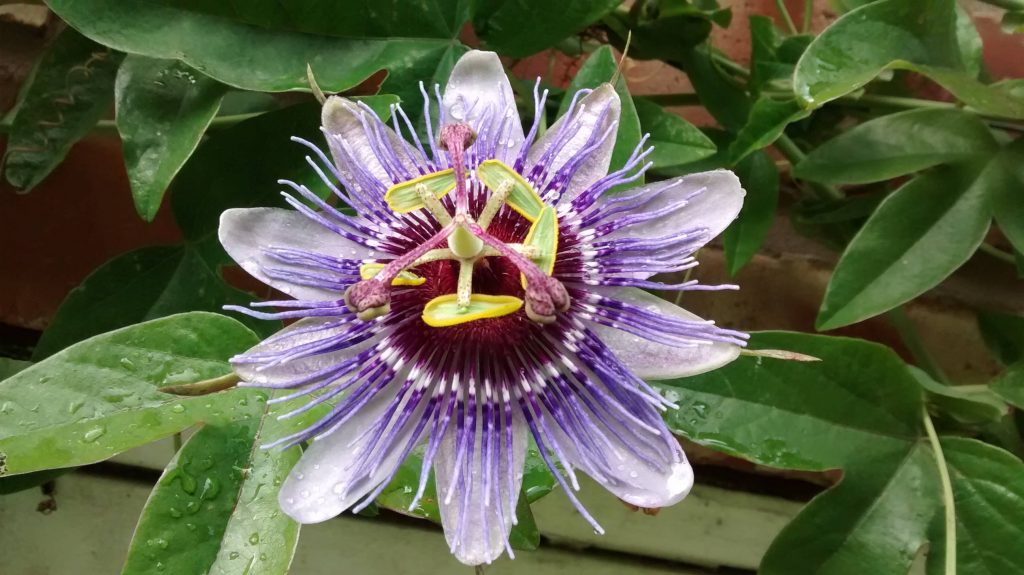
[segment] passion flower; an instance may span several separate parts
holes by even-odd
[[[298,433],[277,439],[272,446],[312,442],[279,491],[282,510],[301,523],[315,523],[367,505],[384,489],[406,457],[419,446],[423,464],[413,508],[423,496],[433,468],[445,536],[456,558],[469,565],[488,563],[507,550],[529,438],[583,517],[599,532],[603,530],[575,498],[578,469],[625,501],[640,507],[663,507],[681,500],[692,486],[692,471],[681,448],[662,421],[659,410],[675,407],[644,380],[682,377],[713,369],[737,358],[746,334],[719,327],[643,290],[721,289],[692,282],[670,285],[650,280],[653,275],[693,268],[695,251],[723,230],[738,214],[744,193],[735,175],[722,169],[623,190],[649,167],[643,141],[623,166],[608,174],[621,105],[610,84],[575,94],[564,116],[539,136],[546,94],[534,89],[535,119],[524,133],[509,83],[496,54],[473,51],[460,58],[444,91],[434,90],[439,118],[431,119],[431,99],[423,88],[427,141],[421,140],[401,107],[393,107],[391,128],[365,105],[332,96],[324,104],[322,122],[331,157],[304,141],[316,155],[308,161],[336,196],[339,209],[302,186],[283,180],[292,209],[232,209],[222,215],[219,236],[228,253],[249,273],[295,299],[252,304],[286,309],[273,314],[241,308],[255,317],[300,320],[231,361],[245,385],[282,390],[274,401],[309,400],[283,418],[321,409],[324,415]]]

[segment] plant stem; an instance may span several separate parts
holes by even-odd
[[[784,133],[776,140],[774,145],[779,152],[794,166],[806,157],[802,150]],[[814,182],[807,182],[808,185],[820,199],[829,199],[836,200],[841,199],[845,196],[841,191],[834,187]]]
[[[1002,250],[986,243],[981,243],[978,248],[978,250],[987,254],[993,257],[1011,264],[1016,264],[1016,259],[1013,254]]]
[[[956,523],[955,502],[949,472],[937,433],[926,407],[922,407],[923,421],[936,461],[938,468],[943,495],[943,499],[945,514],[945,547],[944,575],[956,575]]]
[[[920,338],[916,328],[908,316],[903,306],[899,306],[889,311],[887,315],[890,321],[896,329],[918,366],[936,380],[950,385],[950,381],[941,368],[928,351]]]
[[[813,7],[814,5],[813,0],[804,0],[804,10],[801,34],[807,34],[810,32],[813,16]]]
[[[784,0],[775,0],[776,7],[778,11],[783,19],[790,34],[793,35],[799,34],[793,21],[785,4]]]

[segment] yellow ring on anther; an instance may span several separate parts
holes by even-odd
[[[437,199],[443,198],[455,188],[456,181],[453,169],[447,169],[418,177],[392,186],[386,192],[384,197],[389,209],[397,213],[408,213],[425,207],[417,189],[417,185],[424,184]]]
[[[401,271],[391,282],[391,286],[418,286],[424,284],[426,279],[408,271]],[[374,278],[385,266],[385,264],[379,263],[367,263],[361,265],[359,269],[360,276],[362,280],[369,280]]]
[[[506,200],[507,204],[528,220],[532,222],[536,221],[545,205],[533,187],[517,172],[499,160],[491,159],[481,163],[476,170],[479,180],[492,191],[497,190],[501,183],[505,181],[511,181],[513,185]]]
[[[469,307],[460,308],[457,301],[458,294],[447,294],[433,299],[424,306],[422,318],[425,323],[432,327],[448,327],[483,319],[501,317],[518,311],[523,305],[522,299],[512,296],[477,294],[471,294]]]

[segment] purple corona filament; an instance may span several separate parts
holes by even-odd
[[[323,129],[329,155],[311,142],[295,139],[312,151],[306,161],[336,197],[326,202],[302,185],[281,180],[291,210],[262,208],[228,210],[221,219],[220,238],[227,251],[250,274],[294,298],[230,308],[258,318],[299,320],[231,361],[244,385],[274,390],[273,403],[287,403],[281,418],[296,421],[292,433],[272,439],[267,448],[311,443],[279,491],[281,508],[299,522],[312,523],[367,506],[383,491],[407,456],[418,452],[423,464],[410,511],[426,496],[436,497],[448,543],[458,560],[476,566],[507,553],[529,440],[587,523],[604,532],[575,496],[583,472],[625,501],[641,507],[662,507],[682,500],[692,485],[692,469],[659,412],[677,407],[647,381],[689,376],[722,366],[737,357],[748,336],[704,320],[642,290],[736,289],[651,278],[697,266],[693,254],[735,219],[745,194],[732,172],[716,170],[620,191],[643,177],[651,150],[643,139],[625,163],[608,173],[621,108],[617,94],[608,84],[574,94],[563,117],[539,135],[547,92],[534,88],[535,113],[530,129],[524,132],[508,80],[495,54],[473,51],[459,59],[443,92],[421,86],[427,141],[420,141],[411,119],[400,106],[392,106],[390,126],[365,105],[332,96],[323,107]],[[438,493],[425,491],[432,470]]]

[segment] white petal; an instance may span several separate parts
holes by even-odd
[[[500,434],[502,439],[498,453],[498,468],[492,467],[492,493],[486,506],[484,490],[484,466],[481,462],[481,434],[477,433],[474,448],[466,455],[472,457],[471,463],[466,459],[451,501],[444,503],[453,479],[457,454],[455,442],[455,424],[448,426],[434,463],[438,501],[446,539],[456,558],[464,564],[475,565],[490,563],[502,554],[512,526],[514,511],[513,507],[520,491],[526,448],[526,426],[517,415],[513,420],[513,469],[508,468],[504,433]],[[508,486],[509,473],[513,479],[511,495]],[[462,510],[465,503],[465,516]]]
[[[221,215],[218,233],[220,241],[230,256],[251,275],[263,282],[297,299],[320,301],[336,300],[341,298],[341,292],[296,284],[268,277],[264,268],[288,269],[289,265],[268,257],[263,252],[264,248],[277,247],[304,250],[333,257],[360,260],[380,257],[379,253],[347,239],[319,225],[300,213],[291,210],[275,208],[237,208],[227,210]]]
[[[461,57],[453,68],[444,92],[443,101],[445,112],[445,122],[464,121],[481,135],[485,129],[493,138],[502,126],[509,134],[507,143],[498,150],[498,159],[516,158],[525,139],[513,92],[500,60],[495,53],[472,50]]]
[[[624,501],[638,507],[651,508],[667,507],[679,502],[688,494],[693,485],[694,477],[692,469],[679,447],[677,454],[682,460],[670,465],[667,473],[652,469],[644,462],[636,458],[634,454],[627,452],[626,459],[622,469],[617,471],[618,483],[603,482],[603,486]]]
[[[248,383],[263,385],[271,385],[293,380],[301,376],[314,373],[330,366],[337,365],[380,341],[378,336],[368,340],[341,350],[294,359],[268,368],[261,368],[264,363],[247,363],[233,362],[232,367],[242,380]],[[315,328],[338,320],[334,318],[305,318],[286,327],[269,338],[258,344],[243,354],[273,353],[287,351],[301,345],[325,340],[339,335],[352,328],[351,324],[346,324],[340,327],[331,327]]]
[[[622,363],[643,379],[656,380],[670,379],[695,375],[716,369],[729,363],[738,357],[741,348],[733,344],[716,342],[694,347],[678,347],[650,341],[617,329],[593,323],[591,327]],[[701,318],[663,299],[636,288],[602,288],[595,290],[603,295],[644,308],[652,312],[692,321],[703,321]]]
[[[652,212],[679,202],[699,190],[703,190],[684,206],[651,220],[623,228],[602,239],[611,239],[619,237],[658,238],[676,232],[698,228],[705,228],[709,231],[708,240],[718,236],[738,216],[746,192],[733,172],[726,170],[716,170],[684,176],[670,181],[652,183],[640,189],[665,189],[633,213]],[[611,197],[606,195],[598,199],[598,203],[606,202]]]
[[[585,147],[592,136],[598,138],[608,129],[619,121],[621,105],[618,95],[610,84],[603,84],[578,102],[576,109],[571,117],[564,115],[551,126],[530,150],[526,165],[527,173],[536,164],[556,140],[560,130],[579,128],[576,132],[547,165],[549,174],[554,174]],[[608,173],[609,164],[617,135],[613,132],[605,139],[600,147],[590,153],[588,159],[581,164],[574,174],[561,198],[559,203],[568,202]],[[607,113],[601,118],[607,108]]]
[[[338,515],[356,504],[373,489],[381,484],[401,462],[400,457],[413,425],[406,425],[395,441],[385,446],[377,445],[374,450],[387,449],[385,457],[374,473],[361,477],[352,477],[360,462],[360,457],[372,438],[373,433],[365,433],[388,407],[402,378],[398,377],[394,383],[382,391],[340,427],[328,435],[314,441],[304,453],[282,485],[279,495],[279,503],[283,511],[298,522],[305,524],[322,522]]]
[[[322,107],[322,124],[326,132],[328,144],[336,165],[349,184],[358,185],[359,180],[352,175],[359,169],[366,170],[385,189],[406,178],[393,178],[387,171],[371,145],[371,139],[377,142],[377,136],[367,132],[366,126],[375,126],[376,120],[371,112],[351,101],[339,96],[330,96]],[[399,160],[409,173],[414,176],[419,174],[413,167],[418,163],[417,159],[409,155],[409,148],[403,144],[403,140],[385,123],[377,127],[387,139]],[[342,148],[346,151],[348,158],[341,152]]]

